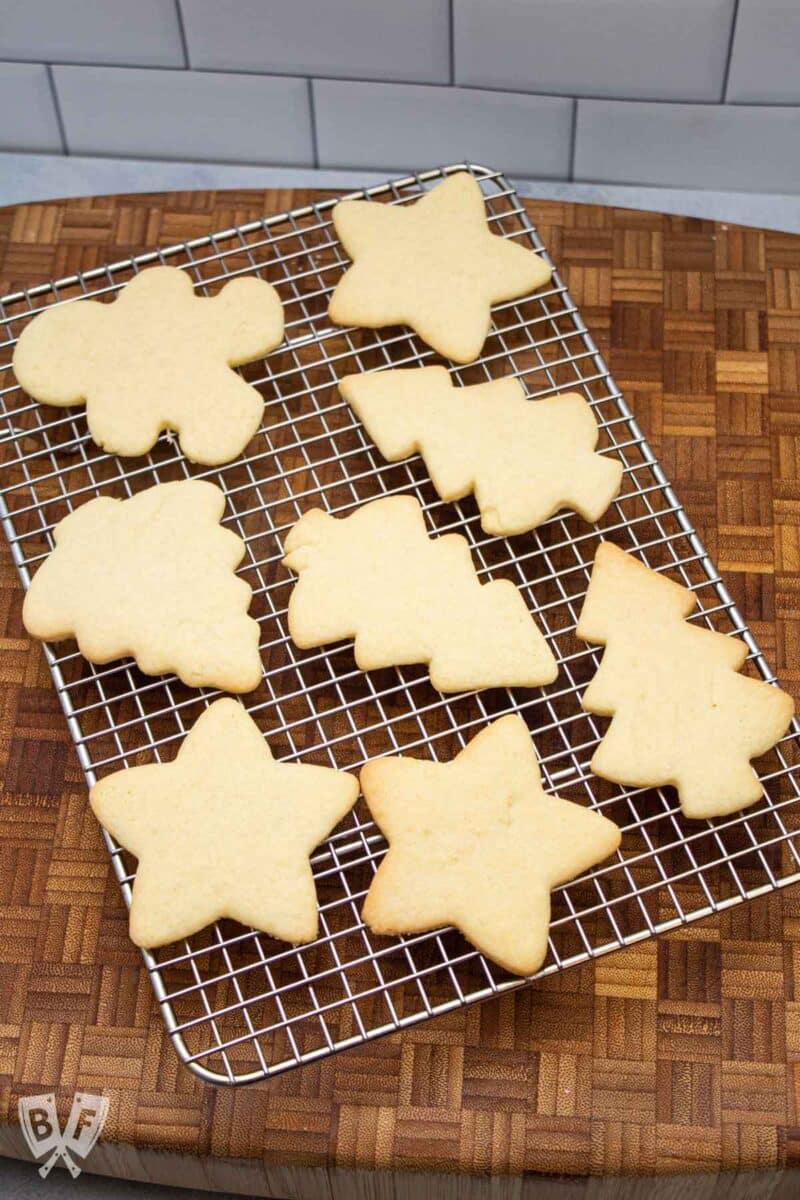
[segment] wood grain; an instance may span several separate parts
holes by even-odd
[[[530,1177],[530,1173],[651,1174],[784,1168],[800,1162],[800,888],[789,889],[540,984],[250,1088],[231,1091],[205,1087],[180,1066],[166,1037],[137,954],[126,938],[123,905],[88,804],[79,766],[39,647],[30,643],[21,625],[21,590],[5,542],[0,548],[0,897],[0,1117],[13,1126],[19,1096],[55,1089],[63,1119],[75,1089],[103,1090],[112,1100],[105,1142],[231,1160],[261,1160],[296,1195],[300,1174],[329,1196],[329,1169],[423,1170]],[[785,687],[800,694],[800,238],[685,218],[557,203],[525,202],[610,366]],[[117,197],[22,206],[0,212],[0,288],[2,292],[305,203],[308,193],[251,191]]]

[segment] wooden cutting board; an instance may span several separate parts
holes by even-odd
[[[250,1088],[229,1090],[206,1087],[179,1065],[161,1024],[139,956],[126,938],[123,905],[86,798],[81,772],[39,647],[28,642],[21,623],[21,591],[4,538],[0,552],[0,1152],[25,1155],[15,1116],[20,1096],[55,1090],[63,1122],[76,1089],[104,1092],[110,1099],[109,1122],[88,1169],[197,1186],[283,1196],[396,1195],[410,1170],[439,1173],[456,1173],[453,1195],[547,1194],[544,1174],[574,1174],[553,1195],[585,1195],[584,1177],[761,1170],[759,1191],[734,1191],[725,1179],[725,1196],[796,1194],[775,1172],[800,1163],[800,889],[795,887],[540,984]],[[800,237],[656,214],[550,202],[525,202],[613,372],[783,685],[800,694]],[[63,275],[306,203],[311,194],[297,190],[122,196],[22,206],[0,211],[0,292]]]

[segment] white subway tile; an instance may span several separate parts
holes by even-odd
[[[307,81],[295,79],[205,72],[64,66],[53,69],[69,152],[79,154],[105,154],[204,161],[269,163],[304,166],[314,163]]]
[[[734,0],[453,0],[455,77],[457,83],[541,93],[626,98],[720,101],[722,94]]]
[[[181,0],[191,66],[201,68],[341,77],[346,78],[435,82],[450,81],[450,44],[448,0],[295,0]]]
[[[7,59],[54,62],[156,66],[184,66],[184,58],[175,0],[23,0],[0,0],[0,56]]]
[[[314,101],[320,165],[410,171],[467,159],[526,177],[568,178],[572,114],[572,100],[443,87],[314,80]]]
[[[50,152],[61,151],[62,147],[56,113],[46,67],[40,64],[0,62],[0,149]]]
[[[800,103],[800,6],[796,0],[740,0],[734,39],[726,100],[740,103]]]
[[[575,180],[685,187],[792,193],[800,191],[800,114],[797,108],[693,105],[579,100],[578,105],[574,173]]]

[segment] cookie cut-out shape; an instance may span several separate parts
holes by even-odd
[[[316,508],[305,513],[286,537],[284,564],[300,576],[288,603],[289,634],[297,646],[305,650],[353,637],[356,663],[363,670],[413,663],[428,663],[431,682],[441,693],[501,686],[536,686],[552,682],[557,676],[557,662],[516,587],[507,579],[480,584],[465,537],[453,533],[430,539],[419,502],[411,495],[378,498],[339,520]]]
[[[491,326],[491,305],[525,296],[550,280],[551,269],[538,254],[517,242],[490,232],[482,190],[471,176],[462,172],[451,176],[412,205],[391,205],[361,200],[342,200],[332,209],[334,230],[353,263],[335,287],[328,311],[332,323],[376,328],[396,324],[410,325],[432,349],[455,362],[469,363],[479,356]]]
[[[390,844],[364,902],[363,919],[378,934],[416,934],[447,925],[455,925],[483,954],[516,975],[533,974],[546,957],[551,889],[572,879],[612,854],[621,842],[617,825],[598,813],[543,791],[536,753],[526,723],[518,716],[505,716],[483,729],[450,763],[440,764],[403,756],[371,760],[361,771],[360,782],[370,812]]]
[[[693,591],[650,569],[613,544],[603,541],[597,549],[590,583],[577,628],[578,638],[606,647],[600,666],[581,700],[585,711],[614,718],[591,759],[591,769],[602,778],[628,786],[675,785],[683,813],[689,818],[707,818],[728,814],[753,804],[762,796],[762,786],[749,760],[768,751],[788,729],[795,708],[792,698],[780,689],[738,673],[748,654],[745,642],[685,621],[697,606]]]
[[[48,308],[24,328],[13,355],[13,367],[20,385],[37,401],[62,407],[85,403],[88,427],[94,441],[103,449],[126,457],[148,453],[164,429],[177,431],[183,453],[193,462],[214,466],[238,457],[260,425],[264,399],[231,368],[258,359],[275,348],[283,338],[283,311],[278,295],[268,282],[252,276],[232,279],[212,298],[196,296],[189,273],[173,267],[155,267],[144,270],[125,286],[111,304],[84,299]]]
[[[483,530],[494,535],[512,535],[532,530],[562,508],[572,508],[588,521],[597,521],[618,493],[624,469],[619,459],[595,454],[599,430],[590,406],[577,392],[528,401],[520,381],[509,377],[471,386],[455,387],[448,371],[440,366],[352,374],[342,379],[338,388],[386,459],[393,462],[421,453],[438,495],[446,501],[458,500],[473,491],[481,513]]]
[[[50,642],[75,637],[82,654],[92,663],[103,664],[130,654],[146,675],[174,672],[190,687],[210,686],[237,693],[256,689],[261,679],[258,622],[248,615],[252,588],[233,572],[245,555],[243,539],[220,525],[226,498],[216,485],[199,479],[159,484],[123,501],[99,496],[63,519],[53,530],[55,548],[33,577],[23,605],[23,622],[29,634]]]
[[[90,791],[90,804],[97,818],[117,842],[138,858],[130,914],[130,936],[136,945],[151,949],[187,937],[225,916],[291,943],[313,941],[318,931],[317,896],[308,857],[352,807],[359,793],[356,777],[327,767],[276,762],[258,727],[238,702],[223,698],[208,708],[192,727],[173,763],[136,766],[102,778]]]

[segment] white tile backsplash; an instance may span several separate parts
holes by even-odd
[[[791,193],[800,192],[800,115],[794,107],[719,106],[580,100],[578,106],[573,177],[577,180]]]
[[[448,83],[450,76],[449,0],[399,0],[388,4],[379,0],[225,0],[180,0],[191,66],[201,68],[400,81]]]
[[[53,71],[69,152],[85,154],[101,154],[227,162],[280,163],[291,165],[311,165],[313,157],[308,85],[305,80],[264,76],[201,72],[55,66]]]
[[[67,153],[227,163],[345,166],[391,173],[469,157],[523,178],[635,181],[655,186],[796,190],[800,107],[800,0],[0,0],[0,69],[18,67],[0,79],[0,147],[59,153],[63,141],[47,69],[52,70],[63,115]]]
[[[478,163],[501,164],[506,171],[517,175],[563,178],[569,169],[573,101],[568,99],[532,96],[468,89],[318,80],[313,84],[319,160],[321,166],[415,169],[467,159]]]
[[[0,0],[0,58],[49,62],[183,67],[185,63],[175,0],[23,0]]]
[[[511,89],[515,91],[586,96],[705,101],[714,102],[722,98],[734,0],[499,0],[453,0],[455,81],[460,84]]]
[[[800,3],[796,0],[740,0],[733,45],[726,100],[734,103],[800,104]]]
[[[47,152],[58,152],[63,150],[52,93],[46,67],[39,64],[0,62],[0,148],[7,150],[25,150]]]

